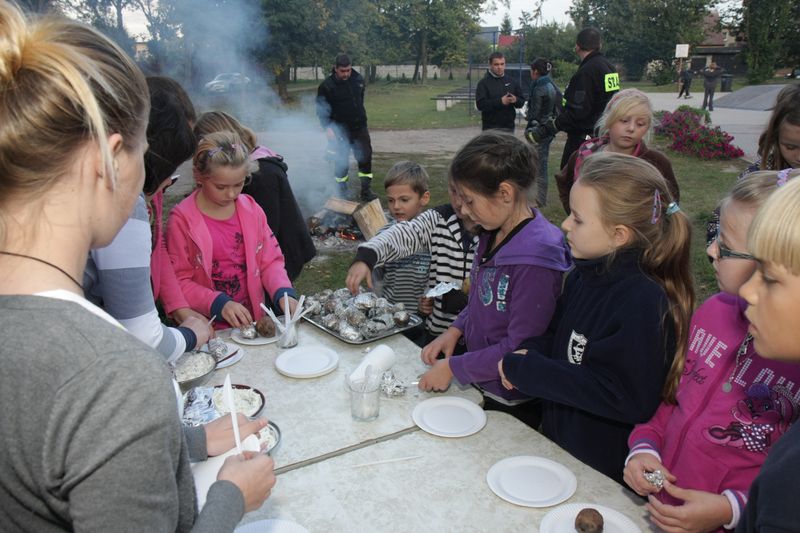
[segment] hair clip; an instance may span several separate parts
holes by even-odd
[[[659,191],[656,189],[653,196],[653,204],[651,220],[651,224],[655,224],[659,221],[661,212],[662,204],[661,197]]]
[[[208,152],[208,157],[212,157],[221,152],[224,149],[221,147],[214,147],[216,148],[209,149]]]
[[[669,216],[674,214],[681,210],[679,205],[675,202],[672,202],[667,206],[666,213]]]
[[[788,177],[789,173],[794,169],[791,168],[787,168],[778,172],[777,177],[777,182],[775,186],[780,187],[786,184]]]

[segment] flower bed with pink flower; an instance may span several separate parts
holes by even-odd
[[[732,144],[734,137],[723,131],[718,127],[710,127],[703,124],[703,115],[687,110],[678,110],[674,112],[664,112],[660,117],[655,129],[656,134],[668,136],[673,142],[667,147],[678,152],[699,157],[703,159],[732,159],[741,157],[745,154],[740,148]]]

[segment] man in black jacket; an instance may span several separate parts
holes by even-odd
[[[499,52],[494,52],[489,57],[489,69],[484,78],[479,81],[476,88],[476,107],[481,111],[482,119],[482,129],[501,129],[513,132],[515,128],[516,108],[520,108],[524,105],[525,100],[519,83],[505,74],[505,56]]]
[[[597,121],[611,98],[619,89],[619,75],[614,67],[600,51],[601,45],[601,35],[598,29],[589,27],[580,31],[576,40],[576,53],[581,59],[580,66],[569,82],[564,94],[564,111],[556,118],[555,122],[540,127],[541,131],[536,131],[535,136],[545,137],[553,130],[567,132],[567,139],[562,156],[560,169],[565,167],[570,156],[594,130]]]
[[[317,101],[317,114],[329,140],[329,147],[333,148],[335,180],[339,183],[340,192],[345,198],[348,194],[349,163],[348,159],[351,148],[358,165],[358,174],[361,181],[361,201],[368,201],[377,197],[371,189],[372,173],[372,149],[364,103],[365,84],[362,76],[352,68],[351,59],[345,54],[339,54],[336,58],[334,67],[330,76],[323,81],[318,88]]]

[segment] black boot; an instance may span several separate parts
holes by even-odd
[[[361,176],[361,187],[360,200],[363,202],[368,202],[377,198],[377,195],[372,191],[371,187],[371,183],[372,179],[369,177]]]

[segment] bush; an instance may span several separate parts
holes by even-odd
[[[675,111],[682,112],[690,112],[702,116],[704,124],[711,124],[711,117],[710,113],[707,109],[703,109],[690,106],[690,105],[685,104],[678,107]]]
[[[435,72],[434,71],[433,80],[438,80],[438,74]]]
[[[673,142],[668,147],[675,151],[689,155],[693,155],[702,159],[732,159],[741,157],[745,154],[740,148],[732,144],[733,136],[721,130],[718,126],[712,128],[703,124],[703,115],[692,110],[683,111],[677,110],[673,112],[664,112],[655,128],[656,134],[668,136]]]
[[[578,65],[574,63],[560,60],[556,60],[552,62],[553,67],[552,76],[556,83],[563,92],[568,82],[578,69]]]
[[[668,63],[662,60],[658,60],[649,62],[646,69],[647,78],[653,82],[657,86],[669,84],[673,82],[676,78],[677,74],[674,68]]]
[[[391,79],[391,75],[392,74],[388,73],[386,75],[386,82],[391,81],[392,77]]]

